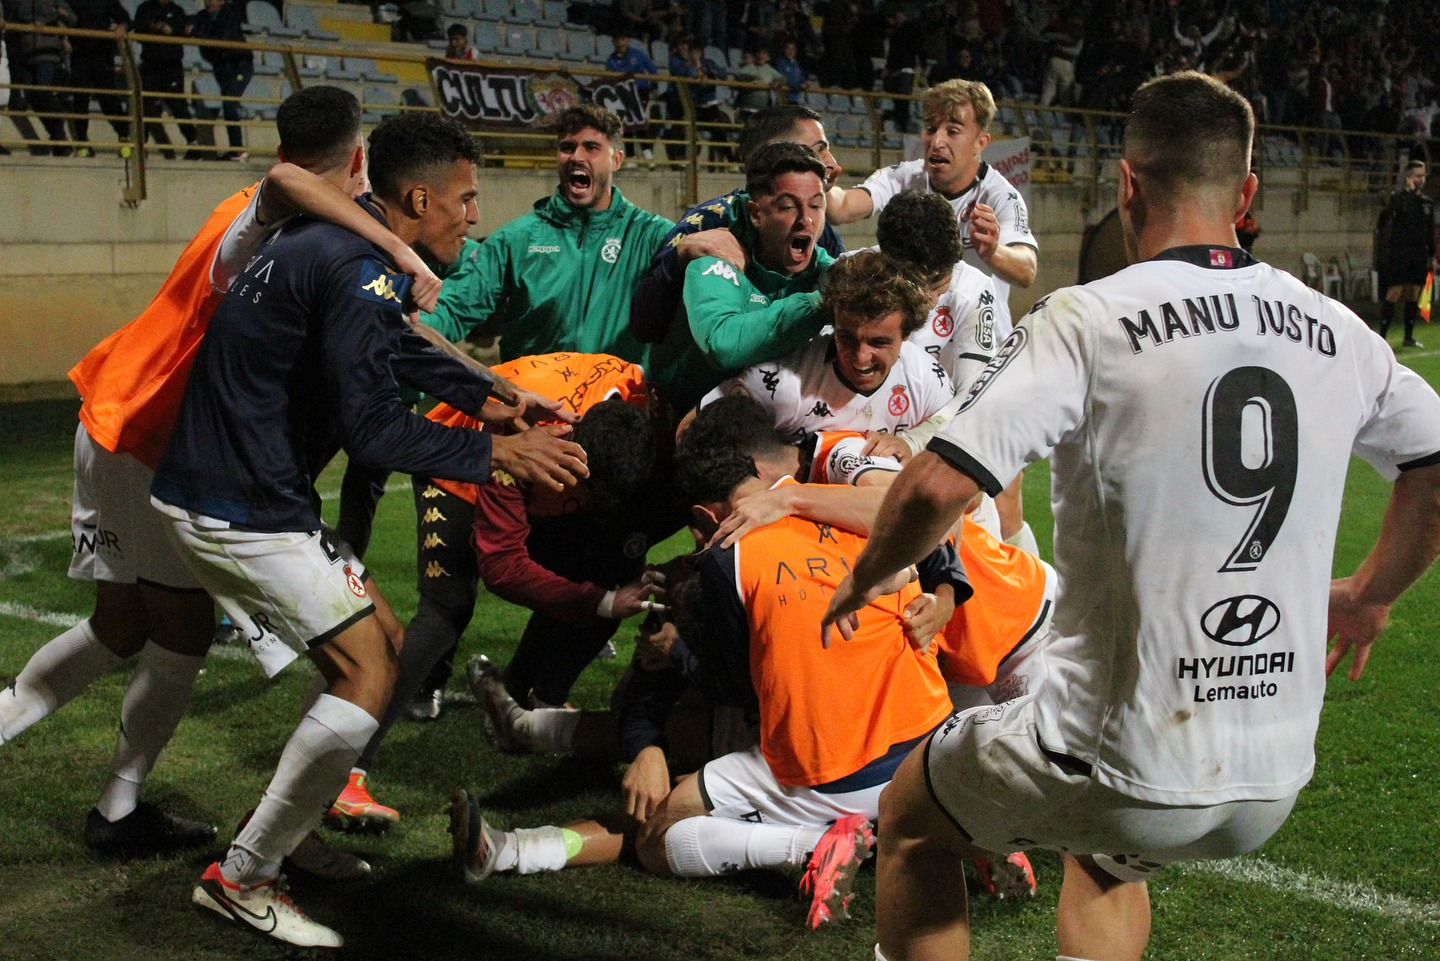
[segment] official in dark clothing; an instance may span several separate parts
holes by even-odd
[[[119,140],[124,141],[130,138],[129,111],[123,99],[113,91],[117,89],[116,42],[109,40],[74,36],[71,40],[70,81],[77,91],[73,97],[73,111],[81,116],[71,121],[74,140],[82,145],[79,150],[82,155],[90,155],[90,148],[83,145],[88,142],[89,114],[92,100],[97,101]],[[80,29],[114,31],[117,39],[125,36],[132,25],[131,17],[118,0],[68,0],[77,17],[76,27]]]
[[[1396,303],[1403,303],[1405,332],[1403,346],[1421,347],[1414,337],[1414,327],[1418,311],[1418,295],[1434,262],[1434,202],[1422,192],[1426,179],[1426,168],[1424,162],[1412,161],[1406,165],[1403,189],[1393,192],[1380,216],[1375,234],[1375,261],[1381,289],[1385,291],[1379,314],[1381,336],[1386,335],[1393,320]]]
[[[231,152],[221,155],[221,159],[242,159],[243,141],[240,125],[241,109],[238,98],[242,97],[254,73],[254,54],[246,50],[201,46],[201,55],[211,65],[222,96],[222,111],[227,124],[226,129]],[[195,15],[192,25],[194,37],[235,42],[245,42],[242,27],[243,13],[234,0],[205,0],[204,9]]]
[[[173,160],[174,154],[168,148],[171,142],[162,123],[157,122],[164,108],[169,110],[187,144],[193,147],[196,142],[196,128],[189,122],[193,116],[188,102],[185,98],[183,56],[183,46],[178,44],[142,43],[139,70],[143,95],[143,112],[147,120],[145,127],[146,136],[162,146],[162,155]],[[191,31],[187,15],[174,0],[144,0],[136,11],[134,21],[135,33],[175,37],[187,36]],[[192,151],[186,154],[188,159],[199,159],[199,153]]]

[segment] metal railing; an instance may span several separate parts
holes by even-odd
[[[428,81],[416,81],[404,95],[374,96],[381,83],[329,65],[358,58],[419,73],[438,52],[401,44],[326,42],[275,43],[266,38],[238,44],[205,39],[8,24],[5,30],[109,41],[117,47],[117,88],[111,89],[65,85],[6,84],[12,100],[0,113],[15,125],[19,138],[0,135],[0,146],[14,150],[88,149],[113,153],[126,169],[125,201],[135,203],[146,197],[146,171],[155,150],[179,149],[191,157],[220,157],[231,150],[221,143],[225,103],[241,106],[240,128],[266,134],[246,137],[246,151],[259,157],[274,156],[271,126],[275,110],[288,93],[313,83],[330,83],[355,89],[370,122],[395,111],[435,109]],[[656,93],[674,88],[672,97],[651,96],[647,129],[629,134],[631,156],[650,150],[646,165],[671,169],[684,176],[688,201],[698,202],[701,172],[740,172],[734,149],[741,126],[733,100],[746,92],[769,91],[776,102],[791,94],[784,89],[728,80],[636,75],[655,84]],[[1312,192],[1374,193],[1394,185],[1400,163],[1415,151],[1430,159],[1438,143],[1393,134],[1266,126],[1258,131],[1254,162],[1263,184],[1272,179],[1296,187],[1296,209],[1305,210]],[[1105,186],[1112,184],[1121,146],[1122,114],[1078,109],[1044,108],[1029,102],[1001,101],[990,129],[994,137],[1029,136],[1033,147],[1032,182],[1069,184],[1083,190],[1088,209],[1102,207]],[[862,175],[903,158],[903,135],[885,122],[895,101],[909,101],[916,116],[920,96],[812,86],[798,95],[801,102],[821,112],[836,153],[851,175]],[[142,90],[137,43],[243,50],[260,55],[265,68],[241,97],[200,90],[210,65],[188,68],[184,90],[177,94]],[[554,162],[553,137],[544,131],[477,128],[488,165],[545,166]],[[111,116],[89,114],[89,100],[104,96],[121,100],[128,134],[111,142],[82,141],[75,137],[75,120],[110,120]],[[178,121],[156,115],[166,100],[181,100],[192,109],[196,143],[147,146],[146,128]],[[554,70],[585,78],[615,78],[601,67],[529,58],[495,58],[475,65],[500,70]],[[701,87],[718,91],[722,111],[697,110],[695,93]],[[37,94],[58,96],[60,107],[41,111],[17,106]],[[59,124],[66,136],[41,139],[32,117],[50,132]],[[665,116],[667,99],[680,115]],[[75,109],[77,97],[85,97],[84,109]]]

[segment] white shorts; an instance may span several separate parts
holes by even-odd
[[[74,444],[74,489],[72,505],[72,557],[69,569],[70,578],[126,584],[142,583],[178,590],[197,590],[201,588],[180,553],[166,535],[167,519],[151,505],[150,493],[153,471],[131,455],[111,453],[94,440],[81,424],[77,429]]]
[[[878,816],[879,798],[887,782],[857,791],[829,794],[806,787],[783,786],[775,779],[758,744],[746,750],[727,754],[705,764],[697,774],[704,803],[712,816],[752,822],[802,826],[824,826],[846,815],[861,814],[873,820]]]
[[[259,532],[231,530],[226,523],[155,502],[163,509],[167,532],[188,561],[196,578],[241,630],[267,676],[273,677],[298,656],[323,644],[375,611],[365,586],[366,570],[350,549],[326,529],[315,532]]]
[[[1257,848],[1281,826],[1294,806],[1296,795],[1277,800],[1236,801],[1201,807],[1179,807],[1138,800],[1106,787],[1081,770],[1083,762],[1043,750],[1034,719],[1034,695],[992,706],[976,708],[953,715],[924,745],[927,782],[934,800],[967,839],[982,849],[1002,853],[1037,847],[1090,855],[1111,874],[1124,881],[1144,880],[1167,862],[1234,857]]]

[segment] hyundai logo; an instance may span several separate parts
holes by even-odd
[[[1201,625],[1204,632],[1211,640],[1224,645],[1240,647],[1253,645],[1278,629],[1281,617],[1278,607],[1268,599],[1254,595],[1239,595],[1222,600],[1211,606],[1203,615]]]

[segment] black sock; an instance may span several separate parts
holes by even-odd
[[[1394,315],[1395,304],[1388,300],[1382,300],[1379,309],[1379,332],[1382,337],[1386,336]]]
[[[1418,317],[1418,302],[1408,301],[1404,304],[1403,315],[1403,319],[1405,330],[1405,343],[1414,342],[1414,329],[1416,321]]]

